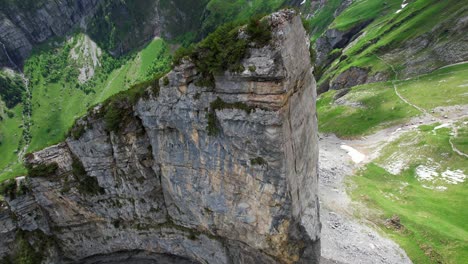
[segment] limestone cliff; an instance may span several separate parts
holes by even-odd
[[[0,261],[26,251],[44,263],[318,263],[320,252],[320,230],[317,174],[318,156],[317,125],[315,105],[316,91],[310,60],[308,39],[299,16],[286,9],[266,18],[273,31],[272,39],[269,44],[261,48],[251,45],[241,63],[246,70],[238,73],[226,72],[215,76],[215,87],[201,87],[199,81],[202,77],[191,60],[186,60],[158,82],[149,86],[144,94],[134,105],[130,99],[113,102],[122,111],[117,129],[110,129],[102,106],[95,107],[89,115],[79,120],[66,142],[29,155],[28,162],[36,177],[28,177],[7,196],[7,204],[0,211]]]

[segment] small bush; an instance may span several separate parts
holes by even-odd
[[[271,27],[266,19],[261,19],[261,17],[257,16],[253,17],[252,17],[247,25],[246,30],[247,34],[250,36],[250,40],[256,43],[257,46],[261,47],[266,45],[271,41],[272,37]]]
[[[73,155],[72,160],[72,172],[73,176],[78,183],[78,184],[77,188],[80,193],[84,194],[95,195],[100,194],[104,194],[105,190],[101,187],[100,187],[96,178],[88,175],[83,165],[79,159]]]
[[[207,118],[208,122],[207,123],[207,127],[208,135],[213,136],[214,136],[218,135],[220,131],[217,125],[217,121],[216,114],[214,111],[211,111],[207,113]]]
[[[231,109],[238,109],[243,110],[248,114],[250,114],[253,110],[253,108],[244,103],[240,102],[230,103],[224,102],[221,98],[217,97],[217,99],[210,104],[210,106],[212,110]]]
[[[27,164],[26,167],[28,172],[28,176],[33,177],[48,177],[52,175],[56,172],[58,168],[58,164],[55,162],[48,164],[36,164],[38,165]]]
[[[180,65],[182,61],[182,59],[186,57],[190,57],[193,55],[195,48],[195,46],[194,45],[190,45],[188,48],[184,47],[183,46],[176,50],[176,51],[173,57],[173,65]]]
[[[164,86],[168,86],[170,83],[169,79],[166,75],[163,79],[163,84]]]
[[[215,87],[215,80],[213,75],[211,74],[206,75],[208,76],[204,76],[202,75],[196,82],[195,80],[195,85],[199,87],[206,87],[211,89],[212,91]]]
[[[256,70],[256,66],[254,65],[252,65],[248,67],[249,71],[251,72],[255,72]]]
[[[302,23],[307,34],[310,35],[312,30],[312,24],[311,20],[307,20],[305,17],[301,16]]]
[[[13,118],[15,115],[16,114],[12,111],[8,110],[6,110],[6,113],[9,118]]]
[[[11,199],[13,199],[16,197],[16,193],[17,189],[16,181],[12,179],[11,179],[4,182],[0,183],[0,194]]]
[[[243,110],[248,114],[250,114],[253,110],[253,108],[244,103],[239,102],[231,103],[224,102],[221,98],[217,97],[217,99],[210,104],[210,111],[207,115],[207,127],[208,135],[213,136],[219,134],[220,130],[217,125],[216,113],[215,112],[216,110],[229,109],[238,109]]]
[[[123,108],[123,106],[116,101],[114,101],[109,104],[105,111],[104,118],[105,125],[108,130],[110,131],[117,132],[120,130],[121,126],[121,122],[125,119],[125,114],[126,116],[127,109]]]
[[[251,160],[251,165],[256,166],[256,165],[260,166],[268,164],[267,163],[263,158],[259,157],[252,159]]]
[[[316,51],[315,50],[313,46],[311,44],[309,48],[310,56],[311,64],[314,65],[315,65],[317,57]]]
[[[84,134],[86,131],[86,126],[80,124],[73,127],[72,128],[70,134],[73,139],[76,140],[80,139]]]

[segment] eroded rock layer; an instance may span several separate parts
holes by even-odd
[[[317,191],[317,159],[318,155],[315,81],[312,75],[307,37],[300,18],[292,11],[282,11],[267,17],[273,31],[273,39],[266,47],[250,46],[247,56],[241,62],[245,71],[237,73],[226,72],[215,77],[215,88],[196,86],[201,76],[194,64],[187,59],[159,81],[159,89],[148,88],[148,93],[134,105],[122,103],[119,107],[124,113],[118,130],[109,131],[101,107],[96,107],[89,115],[76,122],[81,132],[60,144],[28,156],[28,163],[33,167],[58,164],[53,173],[25,179],[27,188],[8,200],[8,204],[0,214],[0,257],[6,257],[20,247],[42,244],[41,262],[57,263],[318,263],[320,252],[320,227]],[[224,107],[212,107],[215,100]]]

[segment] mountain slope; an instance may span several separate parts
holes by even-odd
[[[422,0],[410,1],[402,6],[400,1],[390,1],[384,2],[372,0],[356,1],[343,12],[335,18],[329,29],[316,41],[317,57],[317,65],[316,73],[320,78],[319,83],[321,92],[331,89],[337,89],[348,88],[353,85],[379,81],[389,80],[395,77],[400,78],[406,78],[429,72],[449,64],[464,61],[468,57],[467,38],[465,33],[468,26],[468,9],[464,3],[459,1],[442,1]],[[358,83],[343,83],[340,79],[346,79],[359,77]]]

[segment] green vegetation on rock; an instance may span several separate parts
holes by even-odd
[[[19,187],[18,185],[16,181],[17,180],[12,179],[2,182],[0,182],[0,196],[7,197],[10,199],[14,199],[18,196],[20,196],[28,192],[28,190],[29,190],[24,181],[19,184]]]
[[[250,160],[251,164],[251,165],[256,166],[256,165],[260,166],[268,164],[267,163],[262,157],[258,157]]]
[[[0,71],[0,97],[5,103],[8,108],[13,108],[23,100],[23,94],[25,90],[24,84],[21,78],[17,75],[10,76]]]
[[[74,178],[78,183],[78,184],[77,188],[80,193],[85,194],[91,195],[104,194],[105,190],[101,187],[100,187],[96,178],[88,175],[83,165],[80,160],[76,157],[72,155],[72,173]]]
[[[28,171],[28,176],[33,177],[49,177],[54,175],[58,168],[58,164],[54,162],[55,163],[45,164],[40,164],[32,165],[34,164],[29,164],[26,166]]]
[[[248,115],[249,114],[255,109],[242,102],[229,103],[225,102],[220,98],[218,96],[217,99],[210,104],[210,110],[207,114],[207,121],[208,119],[207,128],[208,134],[211,136],[216,136],[220,131],[220,130],[217,123],[218,123],[216,116],[216,110],[231,109],[237,109],[245,111]]]
[[[271,28],[267,20],[257,16],[251,18],[244,28],[242,22],[234,23],[229,23],[221,26],[202,41],[196,45],[188,48],[182,48],[175,53],[174,58],[174,65],[180,64],[183,57],[189,57],[195,64],[199,72],[202,73],[204,81],[197,83],[201,86],[214,86],[213,75],[222,73],[224,71],[228,70],[233,72],[237,72],[245,70],[240,62],[246,55],[249,44],[253,44],[258,47],[262,47],[268,44],[272,37]],[[247,34],[248,38],[240,38],[240,33],[242,29]]]
[[[251,17],[260,14],[265,14],[277,10],[285,4],[286,0],[231,0],[227,1],[223,0],[210,0],[206,8],[207,18],[203,21],[202,30],[202,34],[205,35],[213,31],[221,25],[226,23],[233,22],[238,23],[242,21],[245,21]]]
[[[27,231],[17,231],[15,242],[14,254],[13,255],[13,260],[10,259],[6,260],[16,264],[33,264],[42,263],[44,260],[46,251],[56,243],[53,237],[48,236],[41,231],[35,231],[31,232]]]

